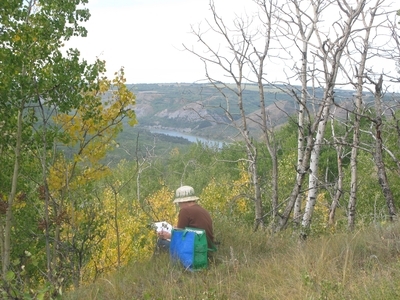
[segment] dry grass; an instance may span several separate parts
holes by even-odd
[[[254,232],[244,226],[237,227],[233,230],[226,224],[221,223],[217,234],[222,242],[214,261],[207,270],[196,272],[185,271],[178,265],[171,264],[168,255],[162,254],[154,256],[151,261],[133,264],[94,283],[64,297],[66,299],[191,299],[328,299],[400,299],[400,266],[399,262],[400,246],[400,223],[384,228],[370,228],[350,234],[341,234],[311,238],[304,242],[300,242],[293,236],[271,236],[264,232]]]

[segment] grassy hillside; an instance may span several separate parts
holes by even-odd
[[[272,236],[263,231],[254,232],[245,226],[236,226],[228,221],[216,220],[216,234],[221,244],[213,262],[207,270],[193,273],[184,270],[178,265],[173,265],[167,255],[156,255],[149,261],[134,263],[125,267],[114,273],[99,279],[94,283],[66,295],[64,299],[171,299],[293,299],[297,300],[310,299],[400,299],[400,224],[383,227],[372,227],[349,234],[343,233],[312,238],[306,241],[300,241],[293,235],[278,235]]]

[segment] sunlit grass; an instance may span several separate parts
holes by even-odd
[[[184,271],[179,265],[172,264],[167,254],[156,255],[149,261],[132,264],[91,284],[65,296],[63,299],[239,299],[400,299],[400,225],[396,224],[383,228],[372,227],[352,233],[340,233],[330,236],[311,237],[305,241],[299,241],[294,234],[270,235],[262,231],[252,232],[251,228],[231,224],[217,221],[216,234],[221,243],[212,263],[207,270],[195,272]]]

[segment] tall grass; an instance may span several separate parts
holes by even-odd
[[[179,265],[171,263],[168,254],[156,254],[150,261],[134,263],[75,291],[69,293],[64,299],[185,299],[340,299],[400,299],[400,224],[394,224],[384,227],[372,227],[352,233],[344,233],[327,236],[312,237],[300,242],[294,234],[270,235],[262,231],[254,232],[246,226],[233,226],[229,222],[217,221],[215,225],[217,238],[221,243],[212,263],[207,270],[195,272],[184,271]]]

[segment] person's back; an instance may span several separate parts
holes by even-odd
[[[181,206],[179,213],[177,228],[193,227],[194,228],[204,229],[206,232],[208,244],[209,248],[213,248],[214,243],[213,226],[211,217],[208,211],[196,203],[194,202],[188,202]]]

